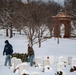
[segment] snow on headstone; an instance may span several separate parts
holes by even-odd
[[[72,59],[72,57],[68,57],[68,65],[71,65]]]
[[[14,69],[15,69],[17,65],[22,63],[21,59],[16,59],[14,65]]]
[[[47,56],[44,56],[44,59],[43,59],[46,64],[46,61],[49,63],[45,65],[49,65],[48,64],[50,65],[54,63],[54,57],[51,55]]]
[[[50,55],[49,57],[50,61],[50,64],[54,64],[54,56]]]
[[[58,62],[57,65],[57,71],[61,71],[64,67],[64,63],[62,62]]]
[[[21,75],[29,75],[29,72],[28,71],[24,69],[23,71],[22,69]]]
[[[49,65],[50,67],[50,60],[48,59],[43,59],[43,66],[46,67],[44,66]]]
[[[66,57],[64,57],[64,64],[65,68],[68,63],[68,58]]]
[[[59,62],[64,62],[64,57],[62,56],[59,57]]]
[[[11,64],[13,65],[14,64],[16,59],[18,58],[14,57],[12,58],[11,59]]]
[[[14,70],[14,73],[18,73],[20,64],[18,64]]]
[[[14,69],[15,69],[15,63],[17,59],[18,58],[15,57],[11,58],[11,65],[13,65],[9,68]]]
[[[52,55],[48,55],[50,56],[44,56],[44,59],[48,59],[50,62],[50,64],[53,64],[54,62],[54,56]]]
[[[29,75],[40,75],[39,72],[33,72]]]
[[[72,60],[71,64],[72,68],[74,66],[76,66],[76,58],[73,57]]]
[[[35,57],[35,67],[39,67],[42,66],[42,58],[40,57]]]
[[[27,70],[28,72],[28,63],[25,62],[25,63],[20,64],[19,67],[19,72],[18,70],[19,74],[20,75],[21,75],[21,74],[23,70]]]
[[[50,67],[50,61],[49,57],[45,58],[47,57],[44,57],[43,62],[43,73],[45,70],[45,68],[47,68],[49,71]],[[47,67],[45,66],[49,66]]]
[[[46,65],[44,68],[45,73],[46,72],[50,70],[51,69],[49,65]]]

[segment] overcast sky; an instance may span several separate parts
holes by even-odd
[[[64,5],[64,0],[53,0],[57,2],[58,2],[62,5]]]
[[[59,3],[61,4],[59,5],[64,5],[64,0],[53,0],[55,1]],[[49,1],[47,0],[42,0],[45,1]],[[23,0],[21,1],[25,1],[27,0]],[[50,0],[50,1],[51,1],[52,0]]]

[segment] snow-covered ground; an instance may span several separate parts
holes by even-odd
[[[57,44],[57,39],[56,38],[53,38],[49,39],[44,42],[42,42],[42,45],[40,49],[38,46],[38,44],[34,45],[34,48],[33,46],[35,53],[35,57],[40,57],[52,55],[54,56],[54,57],[56,61],[58,57],[61,56],[71,57],[72,56],[76,57],[76,40],[74,39],[59,39],[59,44]],[[8,39],[11,44],[13,45],[14,53],[16,52],[17,53],[27,53],[27,45],[28,43],[26,37],[23,35],[18,35],[12,38],[8,38],[4,37],[6,36],[0,35],[0,52],[1,50],[0,55],[0,75],[19,75],[17,73],[13,73],[12,69],[8,69],[10,68],[6,66],[7,67],[4,66],[5,56],[3,56],[3,52],[4,46],[5,45],[4,42],[6,39]],[[28,70],[30,73],[35,71],[40,73],[40,75],[55,75],[56,69],[56,63],[55,63],[50,67],[52,68],[48,71],[44,72],[42,72],[42,68],[35,68],[34,66],[32,67],[31,68],[30,65]],[[68,64],[66,68],[65,66],[65,71],[66,75],[76,75],[76,71],[71,73],[70,71],[69,73],[70,67]]]

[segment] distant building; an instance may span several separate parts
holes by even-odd
[[[54,26],[54,37],[59,37],[70,38],[71,36],[71,21],[72,17],[70,16],[65,12],[59,12],[57,15],[52,17]]]

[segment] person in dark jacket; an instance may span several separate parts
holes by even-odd
[[[28,61],[30,62],[30,66],[33,66],[34,62],[34,56],[35,56],[33,48],[29,46],[29,43],[28,46],[28,58],[29,56]]]
[[[5,62],[4,66],[5,65],[6,66],[8,62],[9,67],[10,65],[11,67],[11,58],[10,57],[13,52],[13,48],[11,44],[10,44],[8,40],[6,40],[5,43],[3,54],[4,55],[6,55]]]

